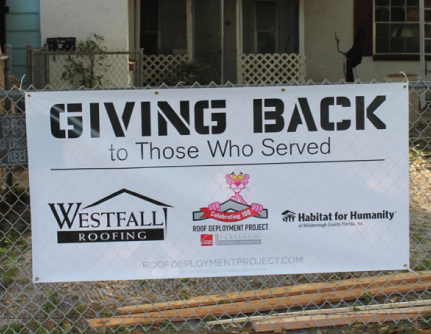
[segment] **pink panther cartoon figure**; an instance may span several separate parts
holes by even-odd
[[[226,181],[230,189],[234,192],[234,196],[229,197],[232,200],[241,203],[245,205],[251,206],[251,209],[257,212],[263,212],[263,206],[257,203],[253,203],[250,205],[246,202],[244,198],[240,195],[241,191],[245,189],[249,181],[250,175],[241,173],[238,174],[233,173],[225,175]],[[220,209],[220,202],[214,202],[209,205],[208,208],[211,211],[216,211]]]

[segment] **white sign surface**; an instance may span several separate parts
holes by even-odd
[[[141,90],[111,91],[47,92],[28,93],[26,98],[32,219],[34,281],[41,282],[253,275],[404,269],[409,262],[408,161],[408,87],[404,84],[373,84],[365,85]]]

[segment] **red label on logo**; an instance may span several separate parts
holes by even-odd
[[[213,235],[211,234],[201,234],[201,246],[213,246]]]
[[[243,210],[238,212],[226,212],[212,211],[207,208],[202,208],[200,209],[204,214],[202,215],[202,219],[209,218],[211,218],[219,221],[228,222],[235,222],[243,220],[252,217],[259,216],[259,213],[249,208]]]

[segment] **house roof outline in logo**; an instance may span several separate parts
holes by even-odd
[[[288,210],[284,210],[286,211],[282,212],[283,220],[285,222],[293,222],[295,221],[296,213],[293,213],[295,212]]]
[[[166,238],[167,236],[167,229],[168,227],[166,215],[167,213],[167,208],[173,208],[173,206],[166,204],[146,196],[140,194],[129,190],[125,188],[122,189],[111,194],[83,208],[84,210],[90,208],[97,206],[123,194],[127,194],[128,195],[142,200],[149,203],[162,207],[165,214],[166,221],[165,222],[166,226],[165,228]]]
[[[146,196],[140,194],[129,190],[124,188],[107,196],[89,205],[82,209],[87,209],[93,207],[94,207],[118,196],[124,193],[140,199],[155,205],[165,207],[171,207],[172,209],[172,206],[158,201]]]

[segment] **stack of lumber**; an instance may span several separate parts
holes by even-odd
[[[369,324],[370,323],[378,323],[407,320],[412,321],[422,316],[431,314],[431,300],[425,300],[423,301],[376,305],[373,307],[361,307],[359,311],[355,308],[345,308],[323,309],[318,311],[308,312],[295,312],[283,315],[260,317],[262,319],[255,319],[251,320],[253,328],[256,332],[269,332],[280,333],[284,330],[315,328],[346,325],[351,325],[357,323]],[[420,305],[428,305],[426,306],[418,306]]]
[[[334,303],[361,299],[367,296],[393,296],[415,291],[424,291],[431,287],[431,270],[422,272],[393,274],[376,277],[358,278],[329,282],[304,284],[267,289],[245,291],[194,297],[186,300],[129,306],[117,309],[118,315],[111,318],[98,318],[88,320],[89,325],[95,329],[113,326],[134,326],[138,324],[154,325],[166,320],[175,321],[197,320],[209,317],[234,316],[266,312],[275,310],[297,308],[305,308],[328,303]],[[333,319],[326,309],[313,311],[317,314],[297,314],[292,317],[289,313],[284,317],[258,317],[229,319],[230,322],[240,322],[239,319],[245,319],[253,322],[253,328],[257,331],[279,331],[283,329],[293,329],[292,323],[295,322],[295,328],[307,328],[308,324],[312,327],[319,327],[321,323],[332,323],[328,326],[333,326],[341,322]],[[379,306],[377,311],[363,310],[364,322],[372,322],[376,315],[381,314],[379,322],[383,319],[390,321],[413,318],[412,312],[400,311],[396,305],[390,312],[383,310]],[[343,321],[351,323],[358,321],[357,317],[358,313],[347,308],[342,315]],[[417,305],[413,310],[420,310],[421,315],[428,311],[426,307]],[[212,322],[208,325],[222,324],[224,320]]]

